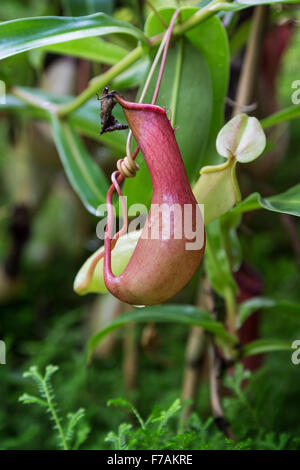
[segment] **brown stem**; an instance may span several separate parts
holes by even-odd
[[[201,374],[206,348],[206,338],[204,330],[199,327],[191,327],[187,343],[185,355],[185,363],[183,380],[181,397],[182,401],[187,400],[192,400],[191,404],[183,410],[180,419],[179,427],[181,428],[190,416],[194,408],[194,403],[197,396],[200,383]],[[208,278],[201,278],[199,284],[199,293],[196,305],[211,312],[213,305]]]
[[[126,394],[131,395],[134,390],[135,390],[137,381],[138,361],[138,357],[136,337],[136,328],[134,324],[130,323],[124,327],[125,333],[123,343],[123,377],[124,387]]]
[[[91,310],[89,321],[89,332],[91,336],[100,330],[106,327],[107,325],[124,312],[124,304],[120,300],[109,294],[102,296],[98,296]],[[92,355],[98,359],[102,359],[108,357],[113,351],[116,341],[116,332],[112,332],[106,336],[95,349]]]
[[[233,116],[234,116],[240,113],[240,108],[244,106],[248,106],[252,101],[256,84],[261,55],[263,38],[265,33],[265,29],[268,13],[268,6],[257,6],[254,11],[251,30],[243,65],[235,100],[237,103],[233,111]]]
[[[168,27],[168,25],[162,17],[156,8],[152,3],[150,0],[146,0],[146,1],[148,5],[153,11],[156,16],[164,27],[166,30]]]
[[[214,342],[214,338],[211,336],[209,348],[209,369],[210,391],[210,396],[212,412],[216,424],[224,435],[228,438],[232,439],[236,443],[236,439],[231,429],[230,423],[225,418],[221,400],[222,396],[221,388],[222,384],[221,377],[222,379],[222,372],[224,369],[225,362],[218,352],[217,348]],[[213,303],[213,307],[211,311],[212,318],[217,321],[217,317]],[[213,295],[212,297],[212,303],[213,301]]]
[[[224,434],[228,438],[232,439],[236,443],[236,439],[232,431],[229,423],[224,416],[224,414],[221,402],[221,374],[223,362],[217,351],[216,347],[212,340],[209,348],[210,368],[210,392],[212,412],[216,423],[219,428]]]
[[[193,327],[190,331],[187,343],[185,357],[184,377],[182,387],[181,399],[184,403],[185,400],[193,400],[188,406],[183,409],[180,419],[179,427],[182,428],[185,422],[186,422],[193,411],[195,402],[198,392],[200,381],[206,343],[205,333],[203,329],[199,327]]]

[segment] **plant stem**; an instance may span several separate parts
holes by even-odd
[[[234,291],[229,287],[225,290],[224,295],[226,311],[226,318],[227,328],[229,332],[230,333],[235,336],[236,336],[236,316],[237,310],[236,299]]]
[[[49,101],[32,94],[24,89],[17,86],[16,87],[12,87],[11,92],[13,95],[32,106],[40,109],[41,108],[46,111],[50,113],[55,113],[58,107],[57,105],[52,102]]]
[[[268,12],[268,8],[267,4],[262,6],[257,6],[254,11],[250,35],[248,43],[245,57],[241,74],[239,81],[235,100],[237,104],[233,111],[233,116],[234,116],[240,113],[240,107],[249,105],[251,102],[254,94],[256,83],[256,79],[258,71],[262,48],[262,43],[265,33],[265,28]]]
[[[168,25],[162,17],[156,8],[152,3],[150,0],[146,0],[146,1],[149,6],[153,11],[156,16],[164,27],[166,30],[168,27]]]
[[[216,423],[219,428],[224,434],[227,437],[231,439],[236,443],[236,439],[232,431],[229,423],[225,418],[221,401],[221,380],[222,360],[218,353],[217,349],[215,345],[211,339],[211,343],[209,348],[210,366],[210,393],[212,412]]]
[[[88,99],[94,95],[102,88],[114,78],[129,67],[139,59],[143,56],[143,50],[142,46],[139,46],[134,49],[125,57],[118,63],[116,64],[107,71],[99,76],[91,80],[89,85],[82,93],[69,103],[62,105],[58,108],[58,115],[62,117],[65,116],[75,110],[88,100]]]
[[[201,375],[205,361],[205,355],[207,347],[207,338],[204,329],[194,325],[190,330],[187,342],[185,354],[185,358],[184,375],[182,387],[181,398],[182,401],[188,400],[192,400],[192,403],[187,407],[183,409],[180,417],[179,430],[182,430],[185,423],[193,411],[201,379]],[[203,278],[202,275],[199,280],[198,293],[196,305],[201,308],[208,311],[212,311],[214,306],[213,301],[210,283],[207,277]]]
[[[160,59],[162,53],[167,39],[167,35],[166,33],[162,41],[156,54],[149,72],[144,86],[139,100],[139,103],[143,103],[144,99],[149,87],[150,83],[152,79],[158,63]],[[130,149],[132,137],[132,131],[130,130],[128,134],[128,136],[126,146],[126,154],[127,156],[131,156],[131,151]]]
[[[162,78],[164,72],[168,51],[170,42],[175,23],[179,14],[180,10],[177,10],[172,17],[168,30],[166,34],[166,43],[164,48],[163,55],[157,80],[152,100],[152,105],[156,103],[160,87]]]
[[[225,0],[214,0],[199,10],[187,20],[183,23],[175,27],[173,33],[174,36],[178,36],[183,34],[190,29],[196,26],[203,21],[222,9]]]
[[[178,44],[179,48],[174,79],[174,84],[171,101],[170,108],[172,112],[171,117],[171,124],[174,129],[176,117],[176,106],[178,98],[180,83],[181,74],[183,57],[183,41],[181,37]]]

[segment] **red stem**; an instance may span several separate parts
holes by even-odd
[[[167,33],[167,38],[164,50],[162,59],[159,73],[154,93],[153,97],[152,102],[151,104],[155,104],[157,99],[161,82],[165,66],[168,50],[172,33],[176,20],[180,12],[180,10],[176,10],[171,20]]]

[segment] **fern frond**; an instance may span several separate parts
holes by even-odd
[[[24,394],[19,400],[27,404],[38,404],[46,408],[46,411],[49,415],[50,421],[54,423],[53,427],[57,432],[59,446],[65,450],[68,450],[67,440],[61,424],[61,419],[55,399],[55,394],[51,382],[51,378],[55,372],[59,369],[58,366],[48,365],[45,371],[44,378],[40,373],[37,367],[33,366],[23,374],[24,378],[31,378],[35,383],[41,398],[36,397]]]
[[[107,402],[107,406],[111,406],[128,408],[136,417],[142,429],[145,430],[145,423],[141,416],[133,404],[124,399],[125,398],[119,397],[121,398],[111,399]]]
[[[74,413],[70,413],[67,415],[68,421],[68,423],[66,431],[66,439],[68,443],[71,443],[74,434],[74,430],[77,425],[81,419],[85,416],[85,409],[81,408]]]
[[[48,405],[46,401],[34,396],[27,394],[23,394],[23,395],[19,397],[19,402],[20,402],[24,404],[37,404],[43,407],[47,407]]]

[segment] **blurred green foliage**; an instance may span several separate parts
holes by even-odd
[[[134,402],[142,417],[150,416],[148,427],[145,431],[121,409],[106,406],[107,401],[125,394],[121,370],[124,330],[117,331],[117,343],[111,354],[86,365],[86,350],[91,312],[96,296],[81,298],[72,293],[73,277],[87,254],[82,252],[82,239],[86,244],[86,252],[95,246],[94,221],[90,216],[85,216],[66,184],[58,164],[54,171],[47,169],[49,192],[42,195],[32,226],[32,237],[26,248],[21,267],[21,278],[12,297],[0,301],[0,336],[7,344],[7,365],[0,365],[0,449],[51,449],[57,446],[56,437],[42,409],[23,405],[17,400],[22,393],[35,393],[34,385],[22,377],[24,372],[34,364],[42,370],[49,364],[59,364],[59,372],[52,377],[57,402],[63,416],[72,410],[83,408],[87,411],[83,421],[91,430],[83,447],[90,449],[116,448],[118,439],[124,442],[125,449],[152,448],[154,441],[160,449],[287,449],[300,447],[299,405],[300,383],[300,366],[292,365],[289,352],[276,353],[265,356],[263,367],[250,377],[246,388],[240,388],[245,372],[237,367],[234,377],[229,377],[226,384],[234,393],[225,399],[225,412],[238,439],[237,446],[226,440],[216,427],[211,417],[207,380],[202,383],[194,414],[183,432],[177,433],[177,413],[160,429],[155,418],[167,411],[180,394],[187,330],[179,325],[158,325],[157,329],[162,342],[158,357],[154,360],[142,351],[139,355],[138,386],[129,399]],[[239,231],[244,260],[260,272],[265,284],[264,294],[300,302],[299,273],[289,236],[279,223],[277,214],[262,211],[250,215]],[[10,245],[8,228],[10,211],[16,201],[19,187],[8,186],[6,177],[9,171],[13,176],[17,143],[21,140],[21,129],[28,124],[25,117],[14,117],[14,121],[1,119],[0,138],[0,258],[4,260]],[[300,120],[295,120],[289,124],[289,141],[284,163],[268,177],[268,182],[280,192],[297,183],[299,176],[296,171],[300,145]],[[70,13],[71,3],[76,7],[76,2],[1,0],[1,21],[22,17]],[[40,64],[38,58],[26,53],[6,60],[0,71],[0,78],[16,84],[34,85],[39,78]],[[279,77],[278,87],[281,104],[290,105],[291,82],[299,78],[299,52],[300,36],[299,27],[294,36]],[[260,336],[264,338],[300,339],[300,325],[287,322],[285,317],[277,315],[271,318],[266,310],[262,315]],[[136,2],[125,2],[114,15],[139,25],[142,21]],[[101,156],[111,167],[110,155],[102,150]],[[30,159],[30,149],[24,149],[24,158]],[[110,2],[102,2],[107,12],[111,7]],[[140,341],[142,328],[137,326],[137,337]],[[58,172],[55,178],[57,185],[51,179],[54,172]]]

